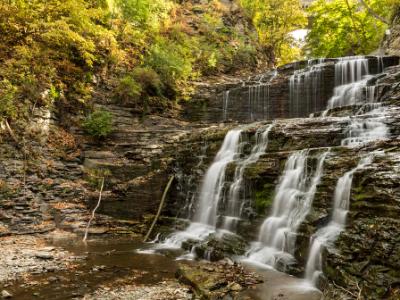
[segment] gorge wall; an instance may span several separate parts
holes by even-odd
[[[192,101],[186,104],[182,117],[188,121],[217,122],[229,121],[250,122],[260,120],[270,120],[282,118],[307,117],[312,113],[324,110],[327,106],[328,100],[332,97],[335,84],[335,65],[336,59],[326,59],[324,60],[302,61],[280,67],[277,70],[251,77],[239,83],[222,84],[210,87],[202,86],[194,96]],[[399,58],[387,56],[380,61],[375,57],[368,57],[370,74],[378,74],[382,65],[386,67],[398,64]],[[297,93],[296,98],[291,94],[290,84]],[[304,71],[310,71],[307,75]]]
[[[265,131],[272,123],[272,127],[268,133],[268,145],[264,154],[245,169],[241,186],[239,200],[242,205],[241,212],[235,231],[247,242],[258,240],[259,228],[266,216],[270,215],[277,187],[287,160],[292,154],[308,148],[305,170],[308,177],[315,172],[317,162],[321,154],[328,151],[324,164],[324,170],[309,212],[300,226],[295,238],[294,253],[296,263],[288,265],[277,261],[276,268],[297,276],[303,276],[309,252],[310,241],[313,234],[328,224],[331,217],[336,184],[340,178],[359,164],[361,158],[373,153],[373,162],[366,167],[355,171],[350,194],[350,204],[346,229],[339,236],[334,245],[325,247],[322,251],[324,276],[318,285],[327,292],[332,286],[332,282],[354,293],[361,291],[363,299],[397,299],[400,292],[398,284],[398,261],[400,245],[396,234],[398,225],[400,191],[397,186],[400,154],[399,133],[400,70],[397,57],[391,57],[394,66],[387,66],[383,74],[377,75],[370,80],[374,88],[374,103],[365,104],[366,99],[360,99],[361,103],[332,109],[327,117],[280,119],[271,122],[263,121],[241,126],[240,156],[227,167],[218,208],[217,228],[224,228],[229,197],[228,193],[234,182],[238,168],[255,146],[259,137],[259,133]],[[181,177],[188,178],[191,184],[178,186],[168,205],[170,214],[175,216],[190,217],[195,209],[199,191],[198,187],[204,174],[205,166],[200,164],[190,156],[184,155],[179,157]],[[243,240],[218,242],[212,235],[199,243],[191,241],[189,248],[196,249],[196,253],[214,259],[229,255],[243,254]],[[360,123],[359,129],[373,128],[375,119],[381,121],[387,129],[387,138],[347,148],[343,141],[348,136],[349,125]],[[351,296],[342,295],[340,299],[351,299]],[[201,152],[207,157],[213,152]],[[364,87],[363,94],[367,93],[368,89]],[[378,105],[375,113],[373,105]],[[218,149],[214,143],[214,153]],[[337,299],[337,295],[327,299]],[[290,85],[287,78],[286,85]],[[191,148],[187,153],[195,149]]]

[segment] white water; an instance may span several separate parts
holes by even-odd
[[[181,248],[183,242],[189,240],[202,240],[209,236],[209,234],[216,231],[217,215],[218,206],[222,195],[223,186],[225,181],[225,173],[227,165],[237,159],[241,152],[240,138],[242,130],[240,129],[234,129],[229,131],[226,135],[222,145],[213,162],[206,172],[201,188],[199,198],[199,204],[197,208],[192,222],[186,230],[176,232],[171,235],[162,243],[157,246],[159,248],[166,248],[177,249]]]
[[[346,129],[346,133],[347,137],[341,141],[342,146],[356,147],[373,141],[382,140],[386,139],[389,135],[389,129],[384,122],[386,118],[385,115],[385,108],[381,107],[373,110],[363,115],[359,115],[352,117],[350,123]]]
[[[320,87],[322,83],[323,67],[324,59],[317,60],[309,60],[307,69],[298,70],[290,77],[289,84],[289,104],[290,102],[289,112],[291,117],[297,117],[306,116],[319,110],[318,101],[321,96],[319,93]]]
[[[272,74],[267,74],[270,76],[267,82],[262,82],[267,75],[266,73],[259,76],[257,84],[248,86],[248,103],[250,119],[253,120],[262,118],[263,119],[269,119],[271,114],[270,113],[270,99],[271,101],[270,92],[270,86],[272,81],[278,74],[277,70],[273,70]]]
[[[293,256],[295,249],[296,236],[298,228],[310,211],[317,187],[323,174],[323,165],[328,153],[327,151],[319,156],[316,169],[309,185],[307,187],[307,166],[308,150],[304,150],[292,154],[287,160],[283,174],[278,185],[273,203],[272,215],[265,220],[260,230],[258,242],[254,243],[248,254],[248,261],[275,267],[278,262],[288,265],[294,262]]]
[[[328,109],[355,104],[363,100],[364,90],[370,77],[369,74],[369,66],[368,59],[361,57],[346,57],[340,59],[340,61],[335,64],[335,87],[333,96],[328,103]]]
[[[225,173],[227,165],[235,160],[240,153],[240,137],[242,130],[238,129],[235,129],[228,132],[221,147],[214,160],[214,161],[207,171],[203,181],[199,198],[199,205],[194,220],[197,222],[215,227],[217,220],[217,210],[225,178]]]
[[[225,229],[234,232],[237,224],[240,220],[242,213],[242,208],[245,203],[240,201],[240,193],[243,188],[244,183],[243,177],[245,169],[251,164],[257,162],[262,154],[264,154],[268,146],[268,137],[270,132],[273,127],[273,123],[265,129],[256,133],[256,143],[248,157],[237,164],[235,171],[234,179],[232,183],[229,188],[229,192],[228,194],[226,216],[224,216],[223,227]]]
[[[311,245],[306,266],[306,279],[313,283],[315,285],[322,272],[322,251],[324,247],[332,246],[339,234],[345,229],[346,221],[346,217],[349,210],[352,182],[354,173],[372,163],[373,159],[373,153],[361,159],[359,163],[355,168],[348,172],[340,178],[337,183],[334,195],[334,203],[332,216],[330,221],[327,226],[323,227],[314,234],[311,238]]]
[[[230,94],[230,90],[228,90],[223,93],[223,119],[224,121],[227,120],[229,106]]]

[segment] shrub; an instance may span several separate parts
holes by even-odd
[[[163,81],[168,84],[172,85],[176,82],[188,80],[192,74],[192,64],[194,60],[192,56],[191,49],[185,45],[178,44],[178,43],[161,38],[151,46],[148,54],[145,60],[146,65],[150,67],[157,72]]]
[[[121,103],[126,104],[137,104],[138,101],[142,93],[142,88],[140,84],[134,79],[132,75],[128,74],[121,78],[115,91],[115,95]]]
[[[4,81],[0,81],[0,122],[2,118],[7,118],[11,117],[12,118],[16,116],[16,108],[14,104],[14,100],[17,89],[7,80],[2,80]]]
[[[152,68],[146,67],[142,68],[138,67],[133,70],[132,75],[133,79],[138,83],[140,84],[142,91],[143,92],[147,94],[145,95],[152,96],[161,96],[162,92],[162,85],[163,85],[159,76]]]
[[[86,119],[83,124],[83,126],[86,132],[90,135],[97,138],[104,138],[106,137],[112,132],[113,128],[113,122],[111,113],[107,111],[103,110],[98,110],[89,115]]]

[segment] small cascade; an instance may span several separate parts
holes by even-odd
[[[342,176],[337,183],[334,195],[334,203],[332,216],[330,221],[327,226],[320,228],[311,238],[311,245],[306,266],[306,279],[313,283],[315,285],[322,271],[322,251],[324,247],[331,246],[338,236],[344,229],[346,224],[346,217],[349,210],[352,182],[354,173],[372,163],[374,155],[372,154],[361,159],[358,165],[353,169]]]
[[[360,56],[356,57],[346,57],[340,58],[338,62],[335,65],[335,86],[340,86],[361,81],[364,77],[364,76],[369,74],[369,63],[367,58]]]
[[[229,104],[230,96],[230,90],[228,90],[223,93],[223,120],[225,121],[227,120]]]
[[[215,227],[217,219],[217,210],[219,201],[221,198],[221,194],[225,180],[225,172],[227,165],[237,159],[240,153],[240,138],[242,130],[238,129],[235,129],[228,132],[221,147],[214,160],[214,161],[207,171],[203,181],[199,198],[199,206],[195,218],[196,222],[209,225]]]
[[[258,81],[257,83],[248,87],[248,103],[250,120],[255,121],[253,120],[260,119],[270,119],[271,116],[270,111],[270,88],[272,80],[278,75],[277,70],[274,70],[270,76],[267,82],[263,82],[267,74],[263,74],[256,78]]]
[[[270,132],[273,127],[273,123],[266,128],[267,129],[259,130],[256,134],[256,144],[252,149],[250,155],[245,159],[239,162],[236,167],[233,181],[229,188],[227,203],[226,215],[224,217],[223,224],[223,228],[230,231],[235,232],[237,224],[242,214],[242,210],[245,204],[243,201],[241,204],[240,192],[242,191],[244,182],[243,177],[245,169],[251,164],[257,162],[261,155],[264,154],[268,146],[268,137]]]
[[[375,99],[375,87],[368,87],[368,82],[372,77],[369,72],[369,60],[364,57],[346,57],[340,59],[335,65],[335,85],[334,94],[328,102],[327,110],[323,113],[326,115],[329,109],[337,107],[352,105],[363,101],[372,103]]]
[[[383,140],[387,138],[389,134],[389,130],[387,126],[384,122],[386,118],[384,114],[386,109],[382,106],[381,108],[377,108],[363,115],[359,115],[352,117],[350,123],[346,129],[347,138],[343,139],[341,143],[343,147],[344,146],[354,147],[362,145],[366,143],[379,140]]]
[[[199,203],[192,221],[193,221],[185,231],[179,231],[172,234],[160,244],[159,243],[158,248],[181,248],[183,242],[190,239],[195,240],[201,240],[207,237],[211,233],[216,232],[217,214],[218,205],[222,195],[223,186],[225,182],[225,173],[227,165],[240,157],[241,149],[241,145],[240,140],[242,129],[234,129],[229,131],[226,135],[222,145],[213,162],[206,172],[201,188],[199,198]]]
[[[289,99],[290,97],[289,106],[289,113],[290,117],[302,117],[310,115],[310,114],[323,108],[319,106],[319,100],[321,97],[321,86],[323,82],[323,67],[324,59],[317,60],[309,60],[307,69],[300,70],[296,70],[289,80]]]
[[[276,195],[273,202],[273,208],[271,216],[265,220],[260,230],[258,242],[254,243],[252,248],[248,254],[248,260],[258,263],[264,264],[275,267],[278,262],[288,265],[294,262],[293,256],[295,249],[296,236],[298,228],[307,215],[311,207],[315,194],[318,183],[319,184],[323,171],[323,165],[329,151],[325,152],[319,156],[317,166],[312,178],[309,184],[307,184],[307,159],[309,155],[309,150],[304,150],[295,153],[290,156],[287,161],[279,184],[276,191]]]

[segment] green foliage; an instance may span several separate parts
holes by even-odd
[[[83,124],[83,126],[86,132],[90,135],[96,138],[104,138],[108,136],[112,132],[113,128],[113,121],[111,113],[107,111],[103,110],[99,110],[90,114],[86,119]]]
[[[348,55],[367,54],[378,48],[387,25],[369,13],[367,9],[357,0],[333,0],[331,1],[317,0],[309,7],[309,12],[312,17],[312,27],[307,39],[309,55],[313,57],[335,57]],[[394,8],[395,0],[364,0],[371,9],[381,16],[389,20]]]
[[[262,215],[266,213],[269,208],[273,205],[275,187],[274,184],[272,184],[266,183],[263,187],[263,189],[255,193],[255,208],[258,214]]]
[[[271,59],[277,59],[277,64],[281,64],[289,60],[285,56],[287,53],[286,49],[295,46],[293,39],[290,34],[294,30],[305,27],[307,23],[306,17],[299,0],[240,0],[241,5],[252,19],[253,23],[257,30],[259,41],[270,54]]]
[[[104,178],[106,178],[112,175],[112,172],[108,169],[102,168],[98,169],[94,169],[88,168],[89,169],[85,169],[85,178],[87,182],[91,187],[96,189],[100,189],[102,183]]]
[[[147,67],[137,67],[139,68],[135,68],[132,72],[132,76],[135,81],[140,84],[142,93],[143,92],[149,96],[161,96],[162,94],[162,90],[163,84],[161,80],[159,75],[151,68]]]
[[[172,2],[165,0],[116,0],[114,8],[115,12],[120,12],[125,20],[131,22],[135,25],[142,27],[149,27],[154,30],[159,29],[160,23],[168,17],[170,11],[173,6]]]
[[[140,97],[142,93],[142,88],[140,84],[134,79],[132,75],[126,75],[120,79],[117,87],[115,91],[115,95],[121,103],[126,104],[133,103],[137,103],[137,102]]]
[[[16,110],[14,102],[14,98],[17,91],[17,88],[11,84],[8,80],[4,80],[0,82],[0,121],[4,118],[10,118],[15,117],[16,113]]]
[[[175,83],[181,83],[188,80],[192,76],[194,58],[193,58],[190,47],[184,44],[179,44],[178,41],[171,41],[164,38],[159,38],[149,49],[148,55],[145,59],[146,65],[150,67],[158,73],[163,81],[168,84],[174,86]]]

